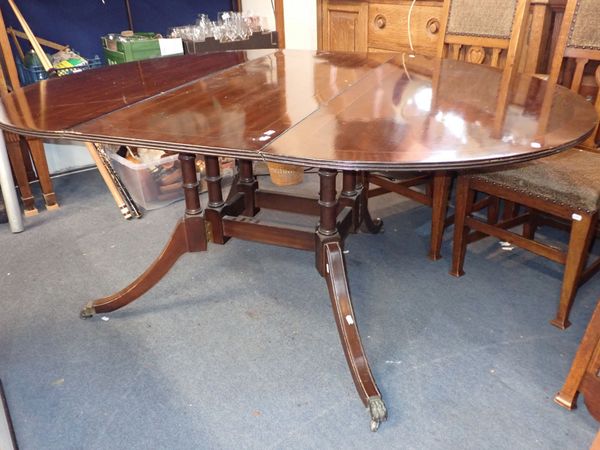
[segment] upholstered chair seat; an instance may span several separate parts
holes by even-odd
[[[542,200],[585,213],[592,214],[600,209],[600,154],[578,149],[571,149],[553,156],[514,166],[501,170],[477,173],[472,178],[496,185],[532,197],[536,197]]]
[[[563,329],[569,326],[568,318],[578,287],[600,270],[600,258],[590,258],[590,248],[597,236],[600,211],[600,156],[598,144],[600,137],[597,124],[581,147],[531,162],[501,169],[460,176],[457,185],[455,229],[452,267],[450,273],[455,276],[462,276],[467,244],[488,236],[494,236],[565,266],[557,315],[550,323]],[[600,86],[600,24],[600,0],[568,0],[565,9],[547,82],[552,87],[562,80],[574,92],[580,93],[584,77],[593,74],[596,84]],[[535,238],[536,230],[540,223],[555,224],[562,228],[568,225],[570,236],[566,251],[549,244]],[[476,193],[484,194],[493,201],[485,223],[475,215],[474,200]],[[498,200],[505,204],[502,220],[498,221]],[[543,99],[548,109],[557,98],[549,96]],[[596,94],[594,105],[600,116],[600,94]],[[520,215],[515,205],[523,206],[526,210]],[[522,234],[513,231],[519,225],[523,225]]]

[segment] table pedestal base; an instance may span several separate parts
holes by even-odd
[[[324,169],[319,171],[320,183],[319,198],[286,195],[280,193],[260,190],[253,174],[251,161],[240,160],[240,172],[235,187],[226,201],[222,197],[218,158],[205,156],[209,205],[203,212],[200,203],[193,155],[180,154],[186,205],[186,216],[179,221],[165,249],[146,271],[128,286],[116,294],[88,303],[79,314],[86,319],[97,313],[108,313],[131,303],[153,287],[170,269],[183,253],[207,250],[207,241],[222,245],[233,237],[315,252],[316,269],[326,280],[340,339],[358,394],[370,415],[372,431],[376,431],[381,423],[387,419],[387,411],[369,366],[362,344],[351,300],[342,248],[344,237],[361,229],[374,233],[381,231],[382,223],[370,217],[367,206],[367,193],[360,182],[361,176],[353,172],[343,172],[343,192],[337,197],[336,186],[337,171]],[[287,226],[262,221],[255,216],[261,208],[319,216],[316,229]]]

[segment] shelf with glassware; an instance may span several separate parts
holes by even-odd
[[[268,48],[278,48],[278,33],[267,29],[265,20],[261,17],[246,13],[228,11],[219,13],[216,21],[211,21],[206,14],[200,14],[195,24],[172,28],[169,33],[170,38],[182,38],[185,53],[195,54],[208,52],[234,50]]]

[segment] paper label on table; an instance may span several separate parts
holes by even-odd
[[[158,39],[161,53],[162,56],[172,55],[183,54],[183,47],[181,38],[162,38]]]
[[[345,320],[346,318],[346,320],[349,325],[353,325],[354,323],[353,317],[350,315],[346,315]]]

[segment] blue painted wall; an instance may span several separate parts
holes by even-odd
[[[86,0],[15,0],[35,35],[63,44],[68,44],[85,56],[102,55],[100,36],[113,32],[119,32],[128,28],[126,11],[123,0]],[[214,20],[218,11],[230,10],[235,2],[228,0],[187,0],[130,0],[135,31],[149,31],[165,33],[169,27],[193,23],[198,13],[208,13]],[[0,7],[7,25],[22,29],[6,0],[0,0]]]

